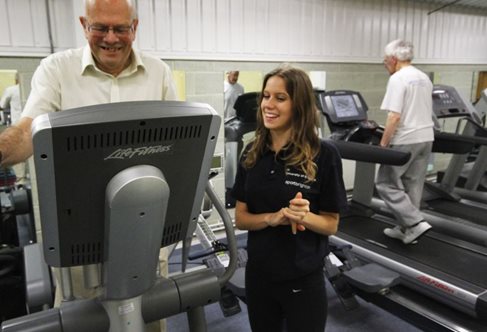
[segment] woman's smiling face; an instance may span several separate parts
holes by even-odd
[[[263,93],[261,104],[261,109],[264,126],[271,131],[280,132],[285,132],[291,129],[292,119],[292,102],[291,98],[286,90],[286,84],[284,79],[278,76],[272,76],[267,81]]]

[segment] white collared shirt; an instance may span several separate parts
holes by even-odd
[[[176,90],[171,71],[167,64],[155,57],[133,50],[131,64],[116,77],[97,68],[88,45],[83,48],[68,50],[53,54],[42,60],[32,79],[31,92],[25,106],[22,116],[34,118],[41,114],[85,106],[115,102],[150,100],[177,100]]]

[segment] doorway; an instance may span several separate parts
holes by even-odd
[[[482,71],[478,73],[477,91],[476,92],[475,100],[477,100],[480,98],[481,94],[481,92],[485,89],[487,89],[487,71]]]

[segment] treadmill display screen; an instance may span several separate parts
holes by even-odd
[[[357,116],[359,115],[356,105],[351,95],[336,95],[331,97],[332,102],[337,118],[345,118]]]
[[[432,96],[434,101],[443,102],[450,102],[454,99],[453,98],[447,91],[443,90],[436,90],[435,92],[434,90]]]

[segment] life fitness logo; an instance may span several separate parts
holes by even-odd
[[[450,294],[454,294],[455,293],[454,289],[453,289],[442,283],[427,276],[423,276],[425,275],[415,278],[424,284],[428,285],[443,291]]]
[[[103,160],[117,159],[120,160],[130,159],[134,157],[163,153],[171,152],[173,148],[173,144],[169,145],[161,145],[141,147],[134,148],[118,149],[113,152]]]

